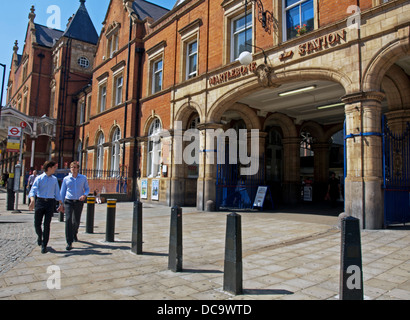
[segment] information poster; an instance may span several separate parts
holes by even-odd
[[[143,199],[147,199],[148,193],[148,183],[147,179],[143,179],[142,181],[141,179],[141,198]]]
[[[257,190],[256,197],[255,195],[255,200],[253,206],[254,207],[263,207],[263,205],[266,195],[268,187],[266,186],[259,186]]]
[[[151,193],[151,199],[154,200],[159,200],[159,179],[154,179],[152,180]]]

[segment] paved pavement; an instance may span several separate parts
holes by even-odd
[[[6,193],[0,191],[0,300],[63,299],[85,300],[90,299],[175,300],[338,300],[340,263],[340,246],[341,238],[337,216],[318,215],[313,212],[302,214],[294,212],[238,212],[242,218],[243,276],[244,294],[235,296],[223,290],[224,253],[227,212],[198,212],[193,208],[183,208],[183,271],[178,273],[168,270],[168,252],[171,208],[165,206],[153,205],[143,205],[143,255],[131,254],[132,216],[133,202],[116,203],[115,242],[105,242],[106,204],[96,204],[94,234],[85,234],[86,207],[84,207],[78,242],[74,243],[74,250],[66,251],[64,224],[55,216],[52,222],[48,253],[42,255],[36,241],[33,224],[33,212],[29,212],[26,205],[19,205],[23,212],[16,214],[6,210]],[[363,266],[364,294],[366,299],[410,300],[410,231],[407,227],[378,231],[362,230],[361,234]]]

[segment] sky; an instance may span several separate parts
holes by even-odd
[[[1,0],[0,21],[0,63],[6,65],[4,90],[3,97],[3,107],[6,103],[6,91],[9,75],[14,43],[17,39],[19,48],[18,54],[22,54],[28,23],[28,16],[32,5],[34,5],[36,16],[34,22],[42,25],[56,27],[56,28],[64,31],[69,18],[78,10],[80,4],[79,0]],[[110,0],[86,0],[85,5],[99,35],[103,26],[102,25]],[[177,0],[150,0],[149,2],[159,5],[168,9],[172,9]],[[0,83],[2,82],[3,72],[4,68],[0,66]],[[117,2],[123,0],[113,0]]]

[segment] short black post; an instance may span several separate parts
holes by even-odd
[[[86,225],[86,233],[92,234],[94,230],[94,223],[95,203],[95,198],[94,196],[90,196],[88,197],[87,198],[87,206]]]
[[[142,204],[139,200],[134,202],[133,215],[132,237],[131,246],[131,251],[136,254],[141,254],[143,253],[142,249],[143,239],[143,230],[142,225],[143,221],[142,216]]]
[[[7,210],[14,210],[15,198],[15,193],[13,189],[14,187],[14,178],[9,178],[7,184]]]
[[[107,209],[106,230],[106,237],[105,241],[108,242],[114,242],[115,226],[116,206],[116,199],[107,199]]]
[[[350,217],[343,218],[341,222],[341,256],[340,279],[340,287],[339,300],[363,300],[363,280],[362,263],[361,250],[360,227],[360,223],[359,219],[349,216]]]
[[[170,234],[169,245],[168,268],[174,272],[182,272],[182,254],[183,250],[182,223],[182,208],[178,207],[179,206],[175,206],[171,208]]]
[[[227,215],[227,222],[226,233],[225,250],[224,273],[224,280],[223,289],[226,291],[236,295],[239,295],[243,293],[243,277],[242,254],[242,247],[241,224],[241,216],[234,212]]]

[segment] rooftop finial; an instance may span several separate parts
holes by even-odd
[[[34,22],[34,19],[36,16],[34,12],[35,12],[35,8],[33,4],[30,10],[29,17],[29,18],[31,22]]]
[[[84,5],[86,1],[87,0],[80,0],[81,5]]]
[[[13,51],[17,53],[18,49],[19,49],[18,44],[18,40],[15,40],[14,47],[13,46]]]

